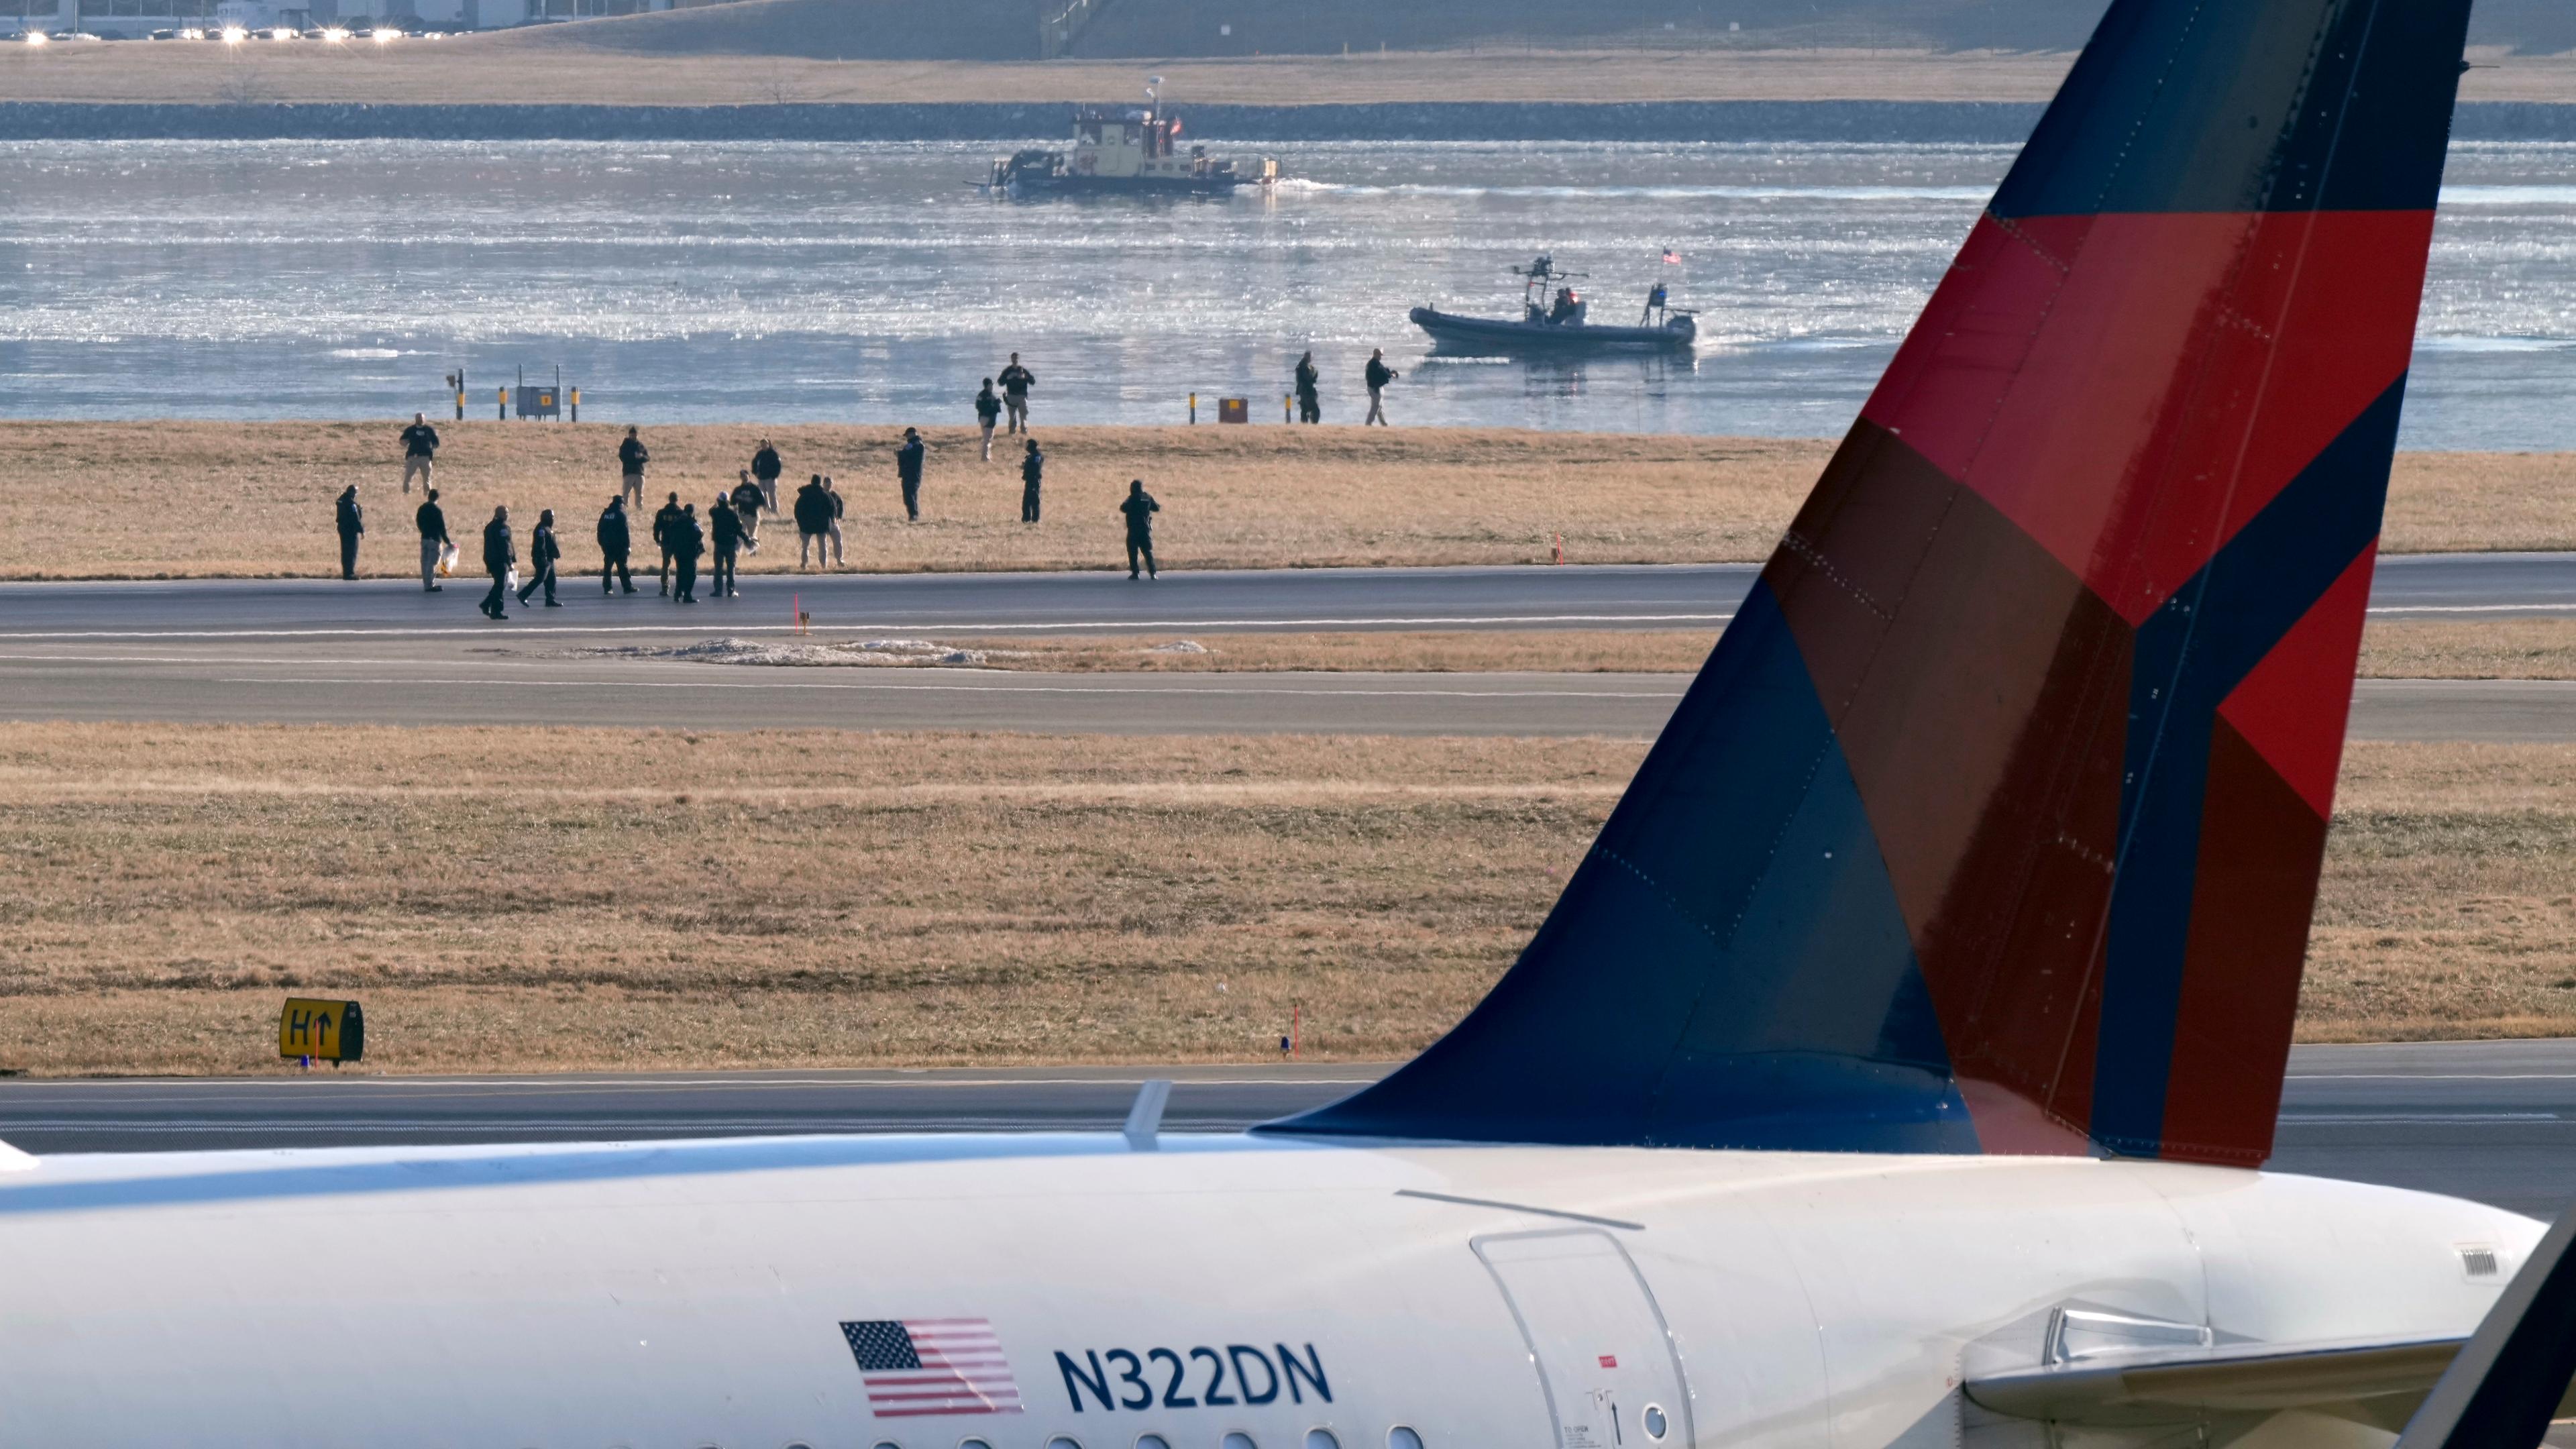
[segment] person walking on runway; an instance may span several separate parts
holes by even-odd
[[[420,538],[421,574],[424,592],[443,592],[443,586],[437,582],[438,571],[452,545],[437,490],[433,487],[424,489],[424,500],[414,515]]]
[[[336,500],[336,527],[339,539],[341,576],[343,580],[354,580],[360,539],[364,532],[363,510],[358,500],[356,485],[350,485]]]
[[[506,504],[496,507],[483,532],[483,562],[491,581],[491,587],[479,607],[488,617],[498,620],[507,618],[503,603],[510,573],[516,557]]]
[[[758,537],[760,514],[768,504],[768,496],[747,471],[731,494],[731,502],[742,526],[743,552],[756,554],[759,547]]]
[[[907,427],[904,432],[905,443],[895,452],[901,495],[908,521],[917,522],[919,517],[919,496],[926,450],[916,428]]]
[[[1001,400],[994,390],[994,379],[988,377],[982,380],[982,386],[973,403],[981,433],[982,461],[991,462],[992,439],[1003,408]]]
[[[1026,440],[1025,452],[1020,469],[1023,482],[1023,493],[1021,507],[1021,520],[1025,525],[1040,522],[1043,474],[1045,459],[1037,441],[1032,437]]]
[[[1131,580],[1137,580],[1140,554],[1145,577],[1158,577],[1152,546],[1152,517],[1159,509],[1159,503],[1144,491],[1143,481],[1139,479],[1131,481],[1130,494],[1117,506],[1125,518],[1126,548]]]
[[[692,505],[684,505],[672,528],[672,547],[677,566],[676,603],[694,604],[699,560],[705,549],[706,538]]]
[[[741,518],[729,495],[720,492],[711,506],[708,517],[713,553],[713,596],[719,598],[738,596],[735,579],[743,537]]]
[[[554,531],[554,515],[550,509],[544,509],[532,533],[529,559],[530,569],[516,596],[523,607],[542,586],[545,607],[561,607],[556,595],[557,570],[560,554]]]
[[[632,497],[638,508],[642,503],[646,468],[649,461],[649,452],[640,439],[637,428],[630,426],[617,451],[621,472],[623,494]]]
[[[1301,357],[1294,372],[1294,393],[1297,401],[1300,422],[1306,424],[1319,424],[1321,419],[1319,387],[1320,372],[1309,349]]]
[[[763,438],[751,462],[750,475],[757,482],[763,497],[763,507],[774,514],[779,509],[777,487],[783,468],[780,457],[769,439]]]
[[[845,500],[837,493],[831,475],[822,475],[821,489],[828,508],[824,523],[824,530],[832,552],[832,567],[844,567],[842,521],[845,511]]]
[[[440,441],[435,429],[427,423],[424,413],[416,412],[413,422],[400,434],[405,456],[402,484],[404,494],[410,494],[412,479],[416,473],[421,479],[425,490],[434,483],[433,469],[434,455]]]
[[[625,594],[635,593],[629,569],[631,539],[629,519],[624,506],[623,492],[610,499],[599,518],[595,530],[603,561],[601,578],[603,595],[613,593],[612,578],[622,582]]]
[[[672,576],[677,550],[677,527],[684,511],[676,492],[670,492],[664,506],[655,513],[652,523],[652,537],[660,551],[660,593],[666,597],[671,593]]]

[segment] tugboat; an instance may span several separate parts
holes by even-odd
[[[1696,337],[1695,313],[1668,305],[1666,288],[1659,282],[1651,291],[1638,325],[1595,325],[1588,320],[1590,303],[1573,284],[1587,275],[1557,269],[1550,255],[1540,255],[1526,268],[1512,267],[1511,274],[1524,279],[1523,314],[1517,319],[1472,317],[1416,306],[1409,319],[1432,336],[1436,350],[1458,353],[1509,354],[1630,350],[1680,351],[1692,348]]]
[[[1242,186],[1270,186],[1279,178],[1277,160],[1262,156],[1247,163],[1210,157],[1203,145],[1192,145],[1181,154],[1182,120],[1158,106],[1156,76],[1141,107],[1082,106],[1074,112],[1075,140],[1071,152],[1032,147],[994,161],[984,191],[1016,198],[1088,193],[1227,194]]]

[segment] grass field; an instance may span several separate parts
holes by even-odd
[[[800,425],[771,429],[793,479],[828,471],[846,496],[849,563],[868,570],[1123,567],[1116,499],[1139,476],[1164,504],[1157,544],[1170,567],[1543,563],[1561,537],[1568,562],[1734,561],[1764,557],[1830,453],[1825,441],[1349,427],[1039,428],[1050,459],[1045,524],[1019,524],[1017,470],[1002,454],[983,464],[967,429],[934,429],[922,523],[902,523],[890,457],[899,429]],[[362,567],[375,576],[407,576],[418,557],[392,424],[0,422],[0,578],[318,575],[337,570],[331,499],[355,483],[371,513]],[[2389,551],[2576,547],[2576,464],[2559,454],[2401,454],[2384,539]],[[590,524],[616,486],[614,425],[442,424],[439,482],[453,532],[469,541],[495,503],[509,503],[523,537],[541,507],[557,509],[569,568],[595,561]],[[749,425],[648,428],[650,502],[673,490],[702,505],[745,464],[764,430]],[[772,521],[772,544],[745,571],[793,567],[793,530]]]
[[[1312,1051],[1351,1059],[1402,1056],[1452,1022],[1512,958],[1632,772],[1641,746],[1607,741],[1178,738],[1147,742],[995,736],[0,725],[0,1067],[42,1071],[264,1071],[277,1003],[287,992],[354,993],[369,1004],[371,1058],[386,1070],[693,1067],[957,1061],[1246,1059],[1266,1054],[1295,1005]],[[2361,745],[2351,751],[2314,946],[2303,1033],[2316,1039],[2576,1031],[2576,919],[2564,868],[2576,831],[2576,747]]]
[[[296,43],[0,46],[0,95],[23,101],[262,103],[487,104],[491,103],[728,105],[831,102],[1099,101],[1130,96],[1147,69],[1166,78],[1165,94],[1179,103],[1281,105],[1404,101],[1907,100],[2046,101],[2072,61],[2069,54],[1830,49],[1561,50],[1545,47],[1381,54],[1007,63],[824,59],[768,54],[654,54],[589,44],[598,33],[568,27],[389,46]],[[2462,99],[2562,101],[2576,75],[2576,56],[2516,56],[2463,77]]]

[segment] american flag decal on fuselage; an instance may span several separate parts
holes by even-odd
[[[1016,1413],[1024,1412],[1020,1395],[997,1336],[988,1320],[977,1318],[844,1321],[839,1325],[862,1375],[872,1412],[876,1417]]]

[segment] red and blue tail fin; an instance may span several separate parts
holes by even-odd
[[[1280,1130],[1413,1138],[1902,1151],[2095,1152],[2251,1165],[2269,1153],[2462,54],[2469,0],[2117,0],[1556,908],[1511,971],[1460,1027],[1382,1083]]]

